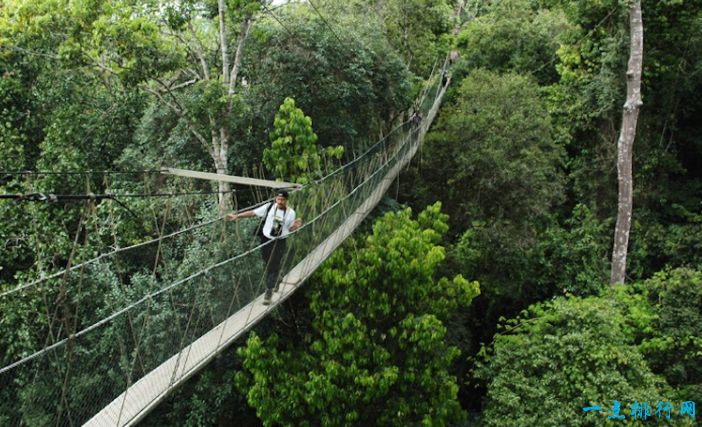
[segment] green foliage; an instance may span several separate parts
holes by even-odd
[[[484,293],[472,306],[469,318],[463,327],[479,340],[490,340],[499,316],[512,316],[531,304],[551,297],[565,287],[573,289],[572,277],[557,277],[566,269],[554,260],[549,252],[562,253],[561,259],[574,260],[589,248],[572,255],[556,243],[559,238],[570,242],[578,238],[559,231],[552,213],[563,197],[560,166],[562,151],[551,139],[551,125],[537,85],[531,80],[514,73],[500,74],[481,69],[474,71],[461,82],[454,99],[442,109],[438,121],[425,140],[422,162],[419,168],[421,179],[412,182],[409,199],[418,204],[439,199],[449,207],[454,234],[446,269],[453,274],[460,273],[479,281]],[[552,262],[560,268],[560,272],[543,269]],[[600,255],[588,253],[588,259]],[[592,281],[589,275],[581,281]]]
[[[527,235],[547,217],[550,208],[562,198],[559,166],[562,152],[552,141],[550,122],[537,87],[532,80],[513,74],[500,75],[486,70],[476,70],[462,81],[455,102],[444,108],[434,129],[426,138],[425,160],[422,172],[429,199],[441,199],[449,206],[452,223],[463,229],[474,220],[495,222],[505,220],[523,235]]]
[[[561,7],[571,24],[558,51],[560,82],[547,88],[549,94],[549,110],[554,122],[557,140],[568,146],[569,155],[568,166],[573,199],[588,205],[599,218],[611,217],[616,209],[616,170],[610,166],[616,162],[615,142],[618,135],[625,90],[624,72],[628,53],[628,3],[608,0],[599,2],[545,2],[554,8]],[[701,80],[695,71],[702,62],[700,51],[702,22],[702,9],[697,1],[654,2],[644,1],[642,7],[646,14],[642,92],[644,105],[639,116],[634,162],[636,203],[639,213],[664,211],[672,203],[686,203],[687,195],[699,190],[699,168],[695,159],[699,158],[699,124],[690,117],[701,107],[698,101],[688,102],[699,89]],[[654,266],[647,274],[659,269]]]
[[[285,28],[272,19],[261,19],[252,30],[243,64],[242,73],[249,83],[248,100],[258,121],[252,123],[252,133],[246,143],[236,148],[248,152],[257,147],[251,158],[258,165],[264,145],[260,141],[267,141],[275,115],[286,97],[294,98],[297,106],[314,119],[316,133],[322,146],[344,145],[347,160],[351,159],[390,128],[396,117],[411,104],[413,76],[376,27],[365,34],[357,34],[356,28],[366,29],[367,23],[358,18],[334,27],[334,32],[311,11],[293,9],[288,12],[284,9],[276,13],[285,24]]]
[[[444,58],[453,43],[452,29],[460,23],[455,15],[459,3],[455,0],[349,0],[342,2],[326,2],[315,3],[318,9],[327,15],[334,16],[333,20],[342,27],[352,27],[357,35],[371,35],[375,39],[386,39],[393,49],[402,57],[403,61],[412,72],[425,78],[429,77],[435,62]]]
[[[500,318],[516,316],[521,310],[534,303],[567,293],[582,296],[595,295],[608,284],[609,252],[611,247],[610,224],[597,220],[587,207],[578,204],[563,226],[553,222],[537,235],[528,239],[518,238],[520,231],[505,221],[496,222],[474,221],[449,250],[449,271],[459,272],[480,282],[482,286],[482,295],[471,308],[471,312],[464,322],[464,327],[477,339],[484,342],[491,340]]]
[[[90,43],[91,48],[86,54],[94,61],[104,61],[107,68],[127,84],[134,84],[147,81],[160,74],[178,67],[183,63],[183,54],[177,45],[169,43],[167,38],[163,37],[160,31],[159,24],[151,14],[144,14],[136,7],[132,7],[125,4],[116,4],[106,8],[105,13],[99,16],[92,25],[92,39],[86,42],[77,41],[77,45]]]
[[[620,113],[620,106],[624,96],[624,81],[619,77],[625,68],[628,49],[627,20],[628,6],[624,3],[613,0],[607,0],[591,4],[583,2],[559,2],[571,24],[570,31],[564,35],[564,43],[556,50],[560,60],[556,67],[562,80],[553,88],[557,91],[565,91],[550,98],[557,103],[552,111],[555,116],[571,122],[562,123],[574,131],[584,125],[597,126],[595,119],[611,120],[610,115]]]
[[[452,2],[444,0],[393,0],[382,2],[371,2],[383,6],[379,12],[376,8],[369,8],[369,13],[378,13],[383,18],[381,24],[385,29],[385,33],[395,49],[399,52],[412,71],[421,76],[428,77],[431,72],[432,66],[436,59],[445,55],[451,42],[449,33],[451,27]]]
[[[18,72],[8,70],[9,66],[0,56],[0,150],[3,154],[0,160],[0,170],[22,170],[26,164],[25,152],[29,150],[23,144],[26,140],[24,111],[25,106],[21,76]],[[6,242],[0,250],[0,256],[3,261],[0,267],[0,285],[10,280],[17,269],[21,269],[31,264],[31,254],[33,249],[24,236],[27,232],[24,225],[30,222],[30,218],[27,212],[18,206],[0,202],[0,215],[4,220],[0,222],[0,241]],[[4,193],[18,192],[22,187],[22,177],[9,175],[5,176],[0,174],[0,191]]]
[[[7,3],[0,13],[0,38],[4,39],[0,62],[0,108],[3,118],[0,122],[0,146],[9,155],[3,169],[36,169],[51,170],[112,169],[114,161],[125,147],[132,142],[132,133],[143,106],[143,99],[137,91],[113,86],[108,78],[92,71],[81,62],[69,61],[60,54],[71,37],[83,34],[85,20],[94,16],[94,4],[71,4],[82,12],[65,8],[64,2],[48,1],[33,2],[19,1]],[[0,239],[11,243],[2,247],[3,270],[0,274],[3,282],[12,283],[21,276],[26,277],[64,265],[81,211],[81,206],[33,206],[2,202],[0,209],[2,216],[11,220],[0,226]],[[68,193],[91,191],[98,193],[106,184],[100,175],[84,177],[76,176],[30,176],[12,180],[6,190],[19,193],[43,192]]]
[[[702,351],[702,272],[693,270],[683,268],[672,270],[662,271],[644,282],[629,294],[641,293],[645,298],[649,306],[648,310],[652,313],[648,329],[641,328],[642,339],[639,348],[654,372],[663,376],[674,391],[673,399],[698,401],[702,399],[702,368],[699,363]]]
[[[484,416],[487,425],[502,425],[509,420],[511,425],[604,425],[605,419],[596,420],[582,412],[582,407],[593,405],[608,406],[612,400],[626,401],[671,401],[675,405],[684,400],[700,400],[702,374],[698,365],[702,344],[699,339],[702,301],[702,273],[689,269],[664,270],[646,281],[630,285],[604,288],[601,295],[584,299],[575,297],[559,298],[532,306],[518,317],[504,322],[488,351],[482,353],[476,372],[488,384],[488,403]],[[692,425],[691,420],[679,419],[680,425]]]
[[[293,99],[288,97],[284,101],[275,117],[273,130],[270,134],[271,146],[263,151],[263,162],[267,169],[273,172],[276,178],[285,181],[307,184],[329,172],[331,168],[328,162],[334,159],[339,159],[343,156],[344,146],[328,147],[324,149],[316,145],[317,137],[312,128],[312,121],[309,116],[305,116],[302,110],[296,107]]]
[[[246,371],[238,376],[240,387],[247,391],[248,400],[266,425],[447,425],[463,417],[456,396],[458,387],[448,368],[459,352],[445,343],[446,329],[442,322],[460,307],[465,307],[479,292],[477,282],[470,283],[461,277],[435,279],[436,269],[444,258],[444,250],[437,244],[447,230],[446,216],[440,212],[440,204],[435,204],[420,214],[417,220],[412,220],[409,209],[386,215],[375,223],[373,233],[363,241],[353,242],[333,254],[311,283],[312,328],[301,339],[282,343],[276,335],[264,341],[254,334],[241,351]]]
[[[686,267],[698,269],[702,264],[702,255],[700,243],[702,236],[702,215],[688,211],[686,208],[676,203],[664,209],[667,215],[659,215],[643,209],[635,219],[632,225],[628,263],[628,275],[637,279],[650,277],[657,272],[667,268]]]
[[[562,10],[567,18],[568,26],[560,38],[561,43],[554,52],[558,58],[554,65],[559,77],[558,83],[545,87],[547,95],[549,114],[552,120],[555,140],[569,150],[566,164],[569,176],[569,190],[574,193],[574,203],[584,203],[600,218],[607,218],[616,208],[616,169],[610,166],[616,162],[616,141],[625,91],[625,82],[622,75],[626,67],[628,48],[627,8],[622,2],[608,0],[589,4],[582,2],[547,2],[555,10]]]
[[[458,304],[467,304],[476,294],[477,288],[475,283],[468,283],[460,274],[452,280],[444,279],[434,280],[435,271],[445,257],[445,249],[438,243],[448,230],[447,216],[440,211],[441,203],[437,202],[420,213],[416,221],[411,220],[411,211],[407,209],[394,213],[389,212],[374,224],[373,233],[366,238],[366,247],[351,254],[339,252],[331,257],[327,267],[320,273],[322,281],[326,285],[312,299],[312,308],[318,312],[331,311],[331,303],[337,309],[341,300],[345,309],[364,316],[361,320],[368,322],[383,319],[395,323],[410,313],[433,313],[445,321],[450,312],[456,309]]]
[[[570,25],[561,11],[538,8],[531,0],[519,0],[507,2],[497,2],[491,6],[489,12],[465,23],[456,43],[463,60],[460,68],[468,73],[475,68],[484,68],[499,72],[515,72],[526,75],[533,74],[540,84],[546,84],[558,81],[554,66],[549,66],[556,58],[556,51],[559,46],[561,37]]]
[[[21,143],[24,139],[22,133],[23,116],[22,111],[22,85],[20,77],[16,71],[10,71],[0,58],[0,119],[0,150],[3,154],[3,158],[0,161],[0,170],[16,170],[21,169],[24,165],[24,150]]]
[[[197,141],[190,131],[186,120],[177,116],[173,111],[157,102],[152,100],[141,113],[139,124],[134,131],[132,144],[126,147],[117,162],[125,168],[139,168],[148,169],[161,166],[175,166],[195,170],[208,170],[212,168],[212,159],[206,147]],[[205,119],[196,123],[199,131],[209,133],[211,124],[206,118],[209,110],[201,97],[203,87],[209,85],[204,84],[193,87],[188,93],[180,94],[178,98],[191,109],[192,118]],[[235,116],[230,124],[238,123]]]
[[[611,225],[606,222],[599,221],[585,205],[577,205],[573,210],[572,215],[566,219],[564,228],[557,226],[549,227],[536,248],[537,253],[538,271],[534,276],[541,285],[551,289],[558,290],[579,296],[597,295],[608,282],[610,262],[609,257],[611,239],[610,235]]]
[[[608,406],[613,399],[624,402],[669,400],[664,383],[652,373],[641,354],[637,352],[626,326],[627,320],[614,301],[598,297],[584,298],[561,298],[533,306],[518,318],[506,322],[504,332],[496,335],[493,344],[478,365],[477,375],[487,382],[487,405],[483,418],[487,426],[526,426],[541,425],[576,426],[605,425],[606,415],[602,413],[584,413],[582,408],[594,405]],[[624,413],[628,415],[628,409],[624,406]]]
[[[488,384],[488,405],[483,417],[488,425],[578,425],[596,422],[582,417],[581,406],[638,398],[702,400],[700,272],[677,267],[699,268],[702,262],[701,169],[702,3],[694,0],[643,1],[645,34],[643,98],[635,151],[635,207],[628,272],[634,281],[665,269],[647,281],[605,291],[616,190],[614,149],[623,103],[628,38],[626,1],[517,1],[467,4],[466,16],[478,16],[464,25],[454,45],[462,52],[447,102],[423,152],[422,178],[410,189],[413,204],[424,206],[440,198],[451,215],[454,244],[445,252],[438,244],[447,235],[446,220],[435,205],[413,220],[407,210],[383,216],[369,237],[350,242],[313,278],[310,309],[295,340],[253,337],[244,352],[247,373],[238,377],[248,396],[237,394],[229,375],[207,374],[198,378],[153,425],[227,425],[247,398],[266,424],[311,425],[375,425],[450,424],[462,419],[458,399],[482,399],[471,389],[458,390],[454,372],[469,369],[456,349],[475,350],[474,338],[490,340],[499,316],[514,317],[522,308],[562,293],[591,298],[559,298],[536,306],[509,324],[477,371]],[[0,0],[0,170],[152,169],[164,164],[202,170],[212,169],[211,151],[192,136],[193,128],[209,139],[222,130],[231,137],[229,173],[245,173],[265,161],[279,179],[310,182],[327,168],[325,156],[351,158],[397,123],[410,103],[419,79],[452,44],[451,0],[317,2],[328,23],[304,2],[263,12],[261,0],[227,0],[231,57],[243,18],[258,15],[247,42],[236,93],[231,95],[220,77],[192,82],[193,73],[204,74],[195,47],[203,50],[206,72],[221,72],[216,0],[169,2],[118,0]],[[88,417],[87,397],[96,403],[124,385],[124,371],[145,372],[176,345],[172,330],[188,324],[195,335],[211,315],[226,311],[228,301],[214,282],[229,283],[226,271],[170,295],[206,309],[201,319],[189,324],[185,312],[164,299],[77,341],[71,349],[77,367],[117,366],[102,376],[69,370],[51,360],[29,365],[13,388],[0,383],[0,425],[13,424],[6,414],[19,413],[25,425],[51,425],[54,399],[68,386],[63,416]],[[48,281],[43,299],[33,294],[0,301],[0,360],[4,365],[99,318],[153,290],[245,248],[230,238],[240,231],[230,227],[215,234],[195,234],[163,249],[160,263],[150,250],[137,251],[82,272],[84,288],[69,298],[61,297],[62,280]],[[171,200],[131,199],[126,202],[136,218],[113,202],[74,204],[0,204],[0,291],[64,267],[78,235],[74,264],[108,249],[143,241],[215,214],[211,202],[182,196]],[[168,191],[212,190],[208,184],[95,176],[0,177],[0,192]],[[143,90],[156,90],[188,112],[180,116],[159,100],[148,101]],[[478,290],[455,273],[481,282],[483,295],[465,308]],[[132,352],[137,341],[150,351],[135,365]],[[238,265],[240,274],[260,276],[260,265]],[[568,179],[565,192],[560,168],[564,152]],[[287,95],[315,119],[315,134],[308,119]],[[184,84],[170,95],[163,86]],[[230,360],[223,372],[239,368]]]

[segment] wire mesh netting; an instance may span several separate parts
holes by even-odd
[[[174,361],[172,369],[164,374],[167,386],[181,380],[179,371],[188,360],[216,354],[226,342],[222,339],[214,348],[203,350],[190,345],[236,313],[240,313],[266,290],[263,249],[253,235],[254,221],[226,222],[217,216],[177,233],[162,234],[159,238],[116,249],[78,263],[71,268],[31,280],[0,293],[0,324],[3,344],[0,348],[0,425],[46,426],[82,425],[131,386],[168,361]],[[290,204],[305,221],[302,227],[288,237],[280,276],[307,262],[316,263],[308,255],[322,244],[330,244],[328,238],[354,215],[365,216],[376,203],[370,203],[413,155],[436,114],[445,87],[442,83],[445,66],[428,83],[417,104],[421,120],[409,119],[352,161],[321,179],[290,194]],[[147,406],[154,397],[135,396]]]

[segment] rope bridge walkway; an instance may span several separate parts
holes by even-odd
[[[0,355],[0,425],[57,426],[69,425],[110,426],[134,425],[172,391],[289,297],[360,224],[415,154],[436,115],[450,79],[445,76],[446,64],[431,78],[419,101],[419,116],[408,120],[352,161],[323,178],[290,194],[290,204],[306,222],[287,238],[287,250],[281,269],[280,288],[270,305],[262,305],[265,280],[261,252],[264,245],[246,244],[245,236],[252,236],[253,221],[232,223],[216,218],[167,235],[160,226],[161,237],[114,250],[7,290],[0,289],[0,304],[19,312],[20,321],[2,312],[0,328],[13,327],[12,333],[22,351],[0,348],[6,355]],[[36,350],[26,351],[27,342]]]

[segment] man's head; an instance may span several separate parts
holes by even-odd
[[[287,191],[283,190],[278,190],[276,194],[275,201],[278,206],[280,209],[284,209],[287,207],[288,193]]]

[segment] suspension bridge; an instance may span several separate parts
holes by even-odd
[[[262,304],[265,285],[262,245],[245,245],[242,236],[251,235],[248,224],[225,223],[222,217],[200,222],[192,227],[106,252],[52,274],[42,276],[0,292],[0,301],[6,307],[42,307],[22,314],[21,328],[13,334],[25,350],[8,352],[0,358],[0,425],[123,426],[136,424],[175,389],[289,297],[358,226],[381,199],[395,179],[414,156],[437,113],[449,82],[446,63],[430,78],[418,102],[418,115],[402,124],[351,161],[320,180],[291,192],[290,203],[306,221],[300,229],[288,237],[279,288],[270,305]],[[13,319],[2,319],[5,328]],[[32,344],[33,351],[26,351],[27,343]]]

